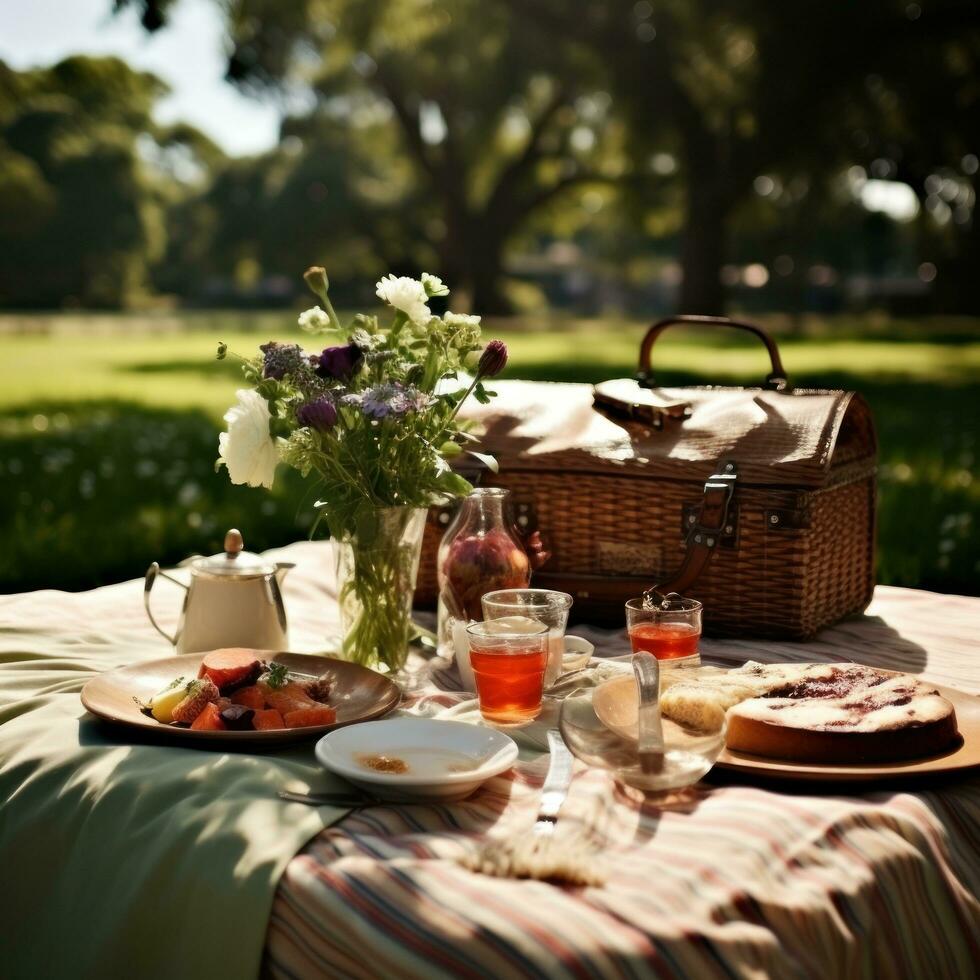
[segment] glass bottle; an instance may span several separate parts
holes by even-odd
[[[465,643],[465,628],[470,622],[482,620],[481,598],[487,593],[498,589],[525,588],[529,585],[531,568],[526,551],[512,521],[509,490],[497,488],[477,488],[463,500],[459,510],[443,536],[438,552],[437,571],[439,589],[437,634],[439,655],[449,658],[453,656],[456,641]]]

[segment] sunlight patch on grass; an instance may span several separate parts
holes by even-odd
[[[30,330],[26,316],[16,319],[22,332],[12,332],[0,316],[0,409],[27,405],[36,400],[85,401],[109,398],[133,401],[150,407],[199,408],[218,418],[231,402],[239,375],[234,357],[220,363],[214,357],[218,340],[228,343],[231,350],[250,357],[265,339],[296,340],[315,350],[315,339],[301,334],[289,312],[252,314],[226,313],[157,317],[80,317],[72,315],[38,317],[45,331]],[[938,382],[965,382],[980,375],[980,341],[952,345],[926,342],[782,338],[780,347],[789,376],[800,383],[813,376],[843,372],[867,377]],[[500,336],[510,347],[509,377],[567,375],[592,380],[633,374],[643,327],[639,324],[568,321],[564,328],[543,332],[487,329],[486,336]],[[703,378],[705,382],[762,379],[769,370],[765,352],[748,337],[743,345],[732,346],[726,337],[714,338],[680,332],[665,337],[655,348],[654,367],[663,371],[680,371]]]

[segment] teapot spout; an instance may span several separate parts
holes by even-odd
[[[281,585],[283,580],[288,572],[295,567],[295,563],[291,562],[277,562],[275,569],[275,577],[278,584]]]

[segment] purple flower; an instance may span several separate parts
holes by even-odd
[[[321,398],[302,405],[297,409],[296,416],[300,425],[322,431],[327,431],[333,427],[337,420],[337,411],[333,403],[328,398]]]
[[[298,344],[285,344],[271,341],[259,347],[264,356],[263,377],[281,381],[286,375],[298,373],[306,362],[306,356]]]
[[[395,411],[401,415],[409,413],[422,411],[434,404],[437,399],[411,386],[404,389],[402,393],[395,398]]]
[[[361,399],[361,407],[364,414],[369,417],[377,419],[382,419],[396,412],[395,402],[402,395],[401,386],[394,383],[383,383],[365,391]]]
[[[490,340],[483,352],[478,362],[477,373],[478,378],[491,378],[497,376],[505,367],[508,357],[508,352],[505,344],[499,340]]]
[[[352,342],[346,345],[330,347],[323,350],[319,357],[316,372],[320,377],[345,381],[350,379],[361,365],[363,355],[359,347]]]
[[[356,396],[346,396],[342,399],[343,403],[353,405],[358,404],[364,414],[370,418],[381,419],[391,416],[403,416],[411,412],[421,411],[430,406],[436,399],[412,386],[407,387],[397,382],[386,382],[365,391],[355,402]]]

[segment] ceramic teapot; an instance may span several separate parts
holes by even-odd
[[[236,528],[226,533],[224,553],[190,559],[191,579],[189,587],[162,570],[155,561],[145,575],[144,604],[152,625],[173,645],[177,654],[207,651],[224,647],[241,647],[280,651],[288,649],[287,621],[281,590],[282,579],[294,563],[270,562],[259,555],[243,551],[243,537]],[[150,608],[150,592],[158,575],[186,590],[176,634],[171,637],[156,621]]]

